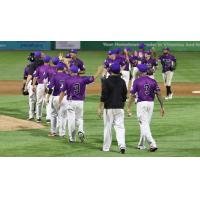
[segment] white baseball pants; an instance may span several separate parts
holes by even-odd
[[[104,123],[104,136],[103,147],[103,151],[109,151],[112,141],[112,126],[113,124],[116,133],[116,137],[118,144],[119,148],[125,148],[125,135],[124,118],[124,110],[122,109],[104,109],[104,115],[103,113]]]
[[[34,93],[32,89],[33,89],[32,84],[31,86],[32,81],[30,81],[27,88],[29,93],[29,118],[34,118],[36,105],[36,93]]]
[[[137,105],[137,117],[139,122],[140,128],[140,138],[138,146],[144,147],[145,145],[145,141],[146,139],[150,146],[151,147],[156,147],[156,143],[152,136],[151,130],[150,129],[150,125],[153,112],[154,106],[154,102],[144,101],[142,102],[138,102]]]
[[[45,84],[39,84],[37,85],[36,94],[37,101],[36,104],[36,117],[37,119],[42,118],[43,104],[44,104],[45,96]]]
[[[125,81],[127,89],[128,90],[130,78],[130,71],[123,70],[121,71],[122,75],[122,79]]]
[[[166,71],[168,72],[162,73],[164,84],[166,86],[171,86],[171,84],[174,72],[172,71]]]
[[[51,106],[52,96],[50,96],[49,101],[49,103],[46,103],[46,120],[50,120],[51,118]],[[47,96],[49,94],[46,94],[46,98]]]
[[[58,110],[58,106],[59,96],[52,96],[51,107],[51,133],[56,133],[57,131],[57,125],[59,120],[59,136],[64,136],[66,132],[67,118],[66,102],[66,98],[65,96],[61,104],[59,112]]]
[[[136,78],[137,80],[138,77],[138,73],[139,71],[137,67],[133,67],[132,74],[131,88],[132,90],[133,84]]]
[[[82,101],[68,100],[67,103],[67,107],[68,125],[68,130],[69,138],[71,141],[75,141],[76,139],[76,127],[78,128],[78,132],[80,132],[84,133],[83,128],[83,106],[84,102]]]

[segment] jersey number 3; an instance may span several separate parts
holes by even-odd
[[[81,84],[77,83],[76,84],[75,83],[73,87],[74,91],[75,96],[76,95],[80,94],[80,85]]]

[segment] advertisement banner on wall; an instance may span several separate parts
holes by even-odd
[[[56,41],[55,46],[56,49],[80,49],[80,41]]]
[[[82,42],[81,43],[81,49],[84,50],[108,50],[119,47],[121,48],[128,47],[132,48],[133,50],[137,50],[138,48],[138,44],[142,42],[143,43],[146,45],[146,49],[149,49],[153,47],[157,50],[160,51],[165,47],[169,47],[172,51],[200,51],[200,41],[143,41],[145,42],[141,41],[84,41]]]
[[[49,41],[0,41],[0,50],[50,50],[51,48],[51,42]]]

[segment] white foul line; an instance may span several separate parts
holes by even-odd
[[[196,94],[200,94],[200,91],[192,91],[192,93]]]

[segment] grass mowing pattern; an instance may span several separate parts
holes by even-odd
[[[21,80],[23,76],[23,69],[28,62],[26,59],[30,51],[0,51],[0,80]],[[199,68],[200,60],[200,52],[171,52],[176,56],[177,60],[177,69],[174,78],[175,82],[199,82],[200,72]],[[106,57],[106,51],[80,51],[79,56],[84,62],[87,69],[87,75],[92,75],[97,71],[96,67],[103,63]],[[161,68],[156,72],[156,80],[162,83]],[[59,51],[43,51],[49,55],[54,56],[58,55]],[[160,55],[160,53],[157,54]]]
[[[84,121],[85,129],[87,136],[87,142],[82,145],[79,141],[75,144],[68,144],[66,140],[58,138],[49,138],[47,135],[49,131],[49,126],[43,129],[37,130],[4,131],[0,131],[0,156],[139,156],[143,157],[148,156],[198,156],[200,155],[200,136],[199,132],[200,128],[198,121],[200,117],[200,111],[199,97],[176,97],[171,101],[165,101],[166,116],[162,119],[159,114],[159,106],[157,101],[155,105],[151,128],[154,137],[158,144],[159,149],[156,153],[151,153],[147,151],[140,151],[135,149],[139,138],[139,126],[135,114],[135,106],[134,109],[134,116],[131,118],[126,117],[125,122],[127,151],[125,155],[119,155],[114,132],[113,130],[113,141],[111,151],[106,153],[101,151],[103,135],[103,121],[96,116],[96,110],[98,103],[99,97],[95,96],[88,96],[85,103]],[[27,97],[21,96],[5,96],[0,98],[0,114],[12,116],[23,119],[27,119],[24,113],[27,113],[28,104],[27,103]]]

